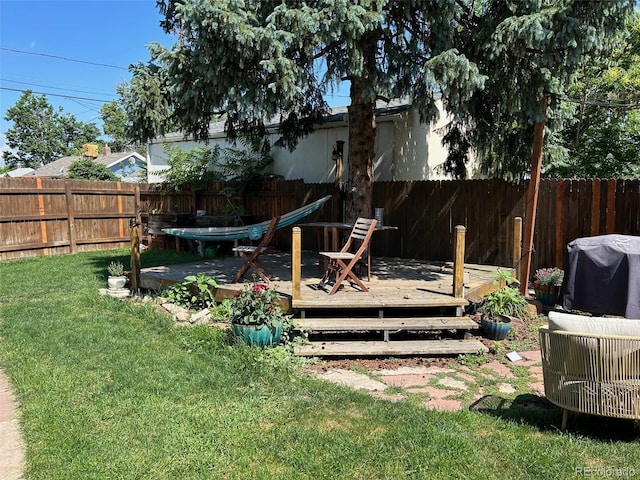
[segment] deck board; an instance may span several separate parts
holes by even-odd
[[[336,356],[341,357],[354,356],[358,357],[369,356],[425,355],[457,355],[463,353],[473,353],[484,352],[488,350],[479,340],[466,340],[444,339],[442,340],[425,340],[381,341],[356,341],[314,342],[294,347],[294,353],[299,356]]]
[[[478,328],[478,324],[468,317],[419,317],[415,318],[326,318],[298,319],[296,323],[301,329],[314,332],[325,331],[360,331],[383,330],[391,331],[394,330],[417,330],[421,331],[436,330],[453,330],[460,329],[469,330]]]

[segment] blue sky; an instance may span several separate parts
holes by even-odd
[[[139,61],[145,62],[150,58],[145,45],[156,42],[169,46],[177,41],[176,37],[165,34],[159,26],[161,17],[154,0],[0,0],[0,147],[5,145],[5,132],[12,124],[4,120],[7,110],[17,102],[21,94],[19,90],[30,89],[35,92],[48,93],[47,99],[54,108],[62,107],[64,112],[73,114],[79,121],[100,123],[98,112],[102,104],[117,98],[115,91],[118,84],[130,80],[128,66]],[[349,103],[343,91],[342,95],[326,99],[332,107]]]

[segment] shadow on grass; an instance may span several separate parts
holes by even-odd
[[[554,431],[561,433],[560,427],[562,422],[562,409],[551,403],[546,398],[531,394],[518,395],[515,399],[502,398],[496,395],[487,395],[479,399],[470,406],[470,410],[487,414],[505,420],[530,425],[542,431]],[[615,441],[630,442],[640,440],[640,422],[631,420],[604,417],[571,412],[566,432],[576,435],[604,441]]]

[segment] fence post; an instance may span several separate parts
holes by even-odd
[[[294,227],[292,230],[292,300],[299,300],[301,296],[300,286],[301,286],[301,227]]]
[[[521,276],[522,242],[522,217],[515,217],[513,227],[513,254],[512,265],[515,272],[515,277],[521,282],[525,280]]]
[[[132,293],[136,293],[138,291],[140,284],[140,231],[140,227],[138,222],[132,219],[130,223],[130,265],[131,269],[130,274],[130,284]]]
[[[454,240],[454,265],[453,288],[453,296],[457,298],[463,298],[464,294],[464,266],[465,244],[466,227],[459,225],[455,227]]]
[[[75,253],[77,249],[76,240],[75,218],[74,213],[74,208],[73,195],[70,182],[65,180],[65,193],[67,216],[68,225],[69,233],[69,241],[70,253]]]

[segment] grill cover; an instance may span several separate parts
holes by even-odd
[[[562,306],[566,309],[573,309],[596,314],[605,314],[623,316],[630,318],[640,319],[640,237],[624,235],[613,234],[575,239],[567,245],[567,256],[565,260],[565,275],[562,290]]]

